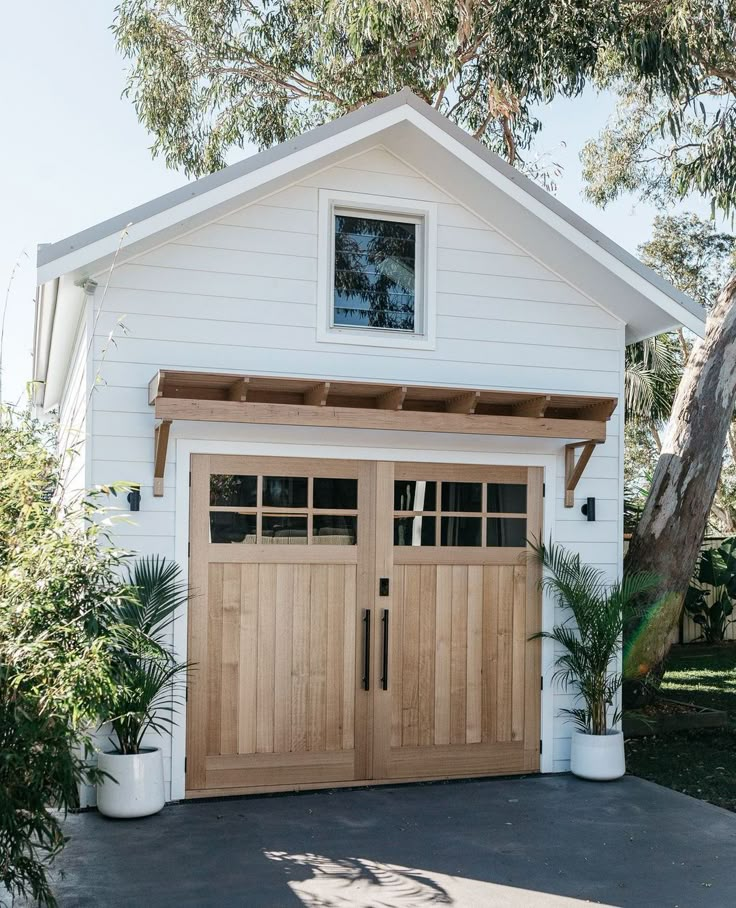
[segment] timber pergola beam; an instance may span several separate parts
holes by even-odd
[[[162,370],[149,382],[149,403],[155,407],[155,417],[162,422],[155,429],[154,495],[163,495],[166,452],[172,420],[181,420],[412,431],[479,435],[563,439],[571,443],[566,448],[566,506],[595,445],[606,440],[606,424],[617,404],[616,398],[412,385],[403,385],[368,382]],[[574,450],[582,445],[583,451],[576,464]]]
[[[249,403],[160,398],[155,402],[155,417],[170,421],[175,419],[202,421],[373,429],[383,429],[448,433],[567,439],[580,436],[591,437],[597,442],[605,441],[605,422],[577,420],[446,413],[442,414],[413,411],[385,410],[330,406],[318,407],[283,404]]]

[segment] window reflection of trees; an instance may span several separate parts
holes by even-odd
[[[212,474],[210,478],[210,505],[219,506],[252,507],[256,506],[257,486],[257,481],[255,476],[223,474]]]
[[[342,215],[335,215],[335,324],[406,330],[414,330],[416,241],[416,224]]]

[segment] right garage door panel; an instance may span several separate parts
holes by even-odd
[[[388,620],[388,661],[380,652],[380,672],[388,677],[376,694],[374,772],[378,778],[422,778],[538,770],[539,763],[539,644],[528,639],[540,627],[538,569],[525,558],[525,546],[487,544],[498,540],[498,524],[493,524],[495,536],[489,538],[490,521],[505,519],[489,515],[490,480],[512,483],[522,493],[523,511],[517,506],[512,521],[526,520],[525,535],[538,538],[541,528],[541,470],[487,470],[472,468],[410,468],[397,464],[393,480],[378,481],[378,490],[394,488],[394,546],[384,546],[384,569],[391,574],[391,594],[381,610],[381,624]],[[401,506],[417,507],[411,486],[406,501],[397,499],[405,481],[416,482],[429,503],[420,496],[421,518],[408,527]],[[479,480],[482,486],[471,502],[442,492],[440,476],[466,491]],[[472,545],[444,545],[452,535],[451,520],[462,523],[458,540]],[[446,518],[442,507],[478,508]]]

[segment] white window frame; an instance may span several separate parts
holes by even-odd
[[[437,203],[333,190],[319,190],[317,313],[317,342],[428,350],[436,347],[436,287]],[[335,212],[417,223],[419,227],[417,239],[414,330],[334,325],[334,272]]]

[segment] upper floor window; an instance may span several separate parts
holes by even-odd
[[[416,299],[421,300],[422,265],[421,260],[423,222],[419,219],[378,216],[372,213],[334,210],[334,229],[333,325],[414,332],[417,325]]]
[[[410,200],[385,198],[341,191],[320,190],[320,248],[317,340],[351,344],[428,349],[434,348],[434,303],[436,228],[436,204]]]

